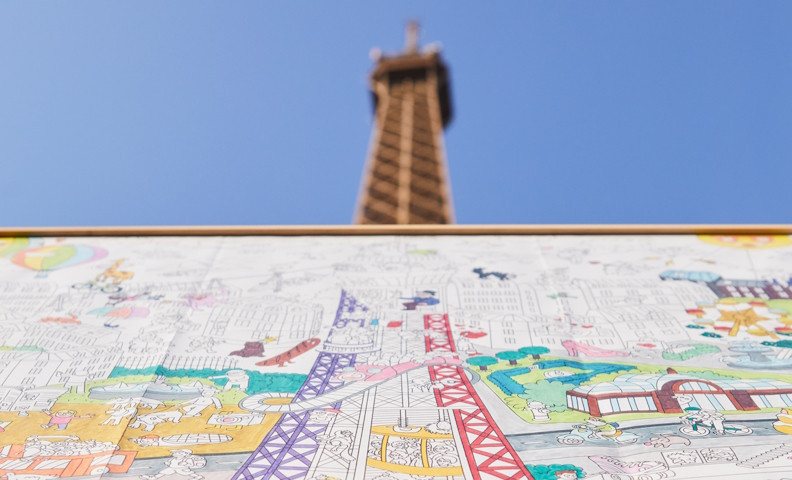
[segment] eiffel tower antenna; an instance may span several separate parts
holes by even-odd
[[[407,53],[414,54],[418,52],[419,25],[417,21],[412,20],[407,23],[405,39],[405,52]]]

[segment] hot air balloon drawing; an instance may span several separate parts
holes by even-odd
[[[114,328],[119,326],[119,324],[115,322],[115,319],[142,318],[147,317],[149,313],[148,309],[144,307],[123,307],[117,308],[113,306],[109,306],[92,310],[87,314],[92,315],[107,317],[104,326],[110,328]]]
[[[45,277],[47,272],[53,271],[101,259],[107,256],[108,252],[104,248],[79,245],[52,245],[24,250],[17,253],[11,258],[12,262],[22,267],[39,272],[39,277]]]
[[[30,245],[30,239],[23,237],[7,237],[3,238],[0,238],[0,256],[5,257],[9,257],[24,249],[28,248]]]

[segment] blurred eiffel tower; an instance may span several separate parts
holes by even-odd
[[[450,122],[452,112],[448,71],[440,56],[439,47],[431,45],[419,50],[417,22],[410,22],[407,27],[406,44],[403,52],[395,55],[384,55],[377,49],[372,49],[372,58],[377,62],[370,76],[370,83],[376,114],[370,150],[358,200],[355,222],[359,224],[443,224],[454,223],[452,200],[443,139],[443,129]]]

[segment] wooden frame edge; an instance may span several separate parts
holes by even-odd
[[[547,224],[543,225],[353,225],[281,226],[124,226],[102,227],[0,227],[0,236],[163,236],[320,236],[369,235],[644,235],[648,234],[663,235],[694,234],[742,234],[749,235],[792,234],[792,225],[779,224],[747,225],[732,224],[690,225],[668,224],[598,225],[575,224],[562,225]]]

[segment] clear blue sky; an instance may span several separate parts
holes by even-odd
[[[445,137],[458,223],[689,223],[693,222],[792,223],[789,202],[792,179],[792,2],[765,1],[559,2],[394,2],[130,1],[34,2],[23,0],[0,3],[0,187],[5,207],[0,212],[0,225],[346,224],[351,221],[368,145],[372,118],[367,87],[370,48],[377,45],[387,52],[401,50],[405,20],[416,17],[422,23],[422,43],[440,41],[451,70],[455,118]]]

